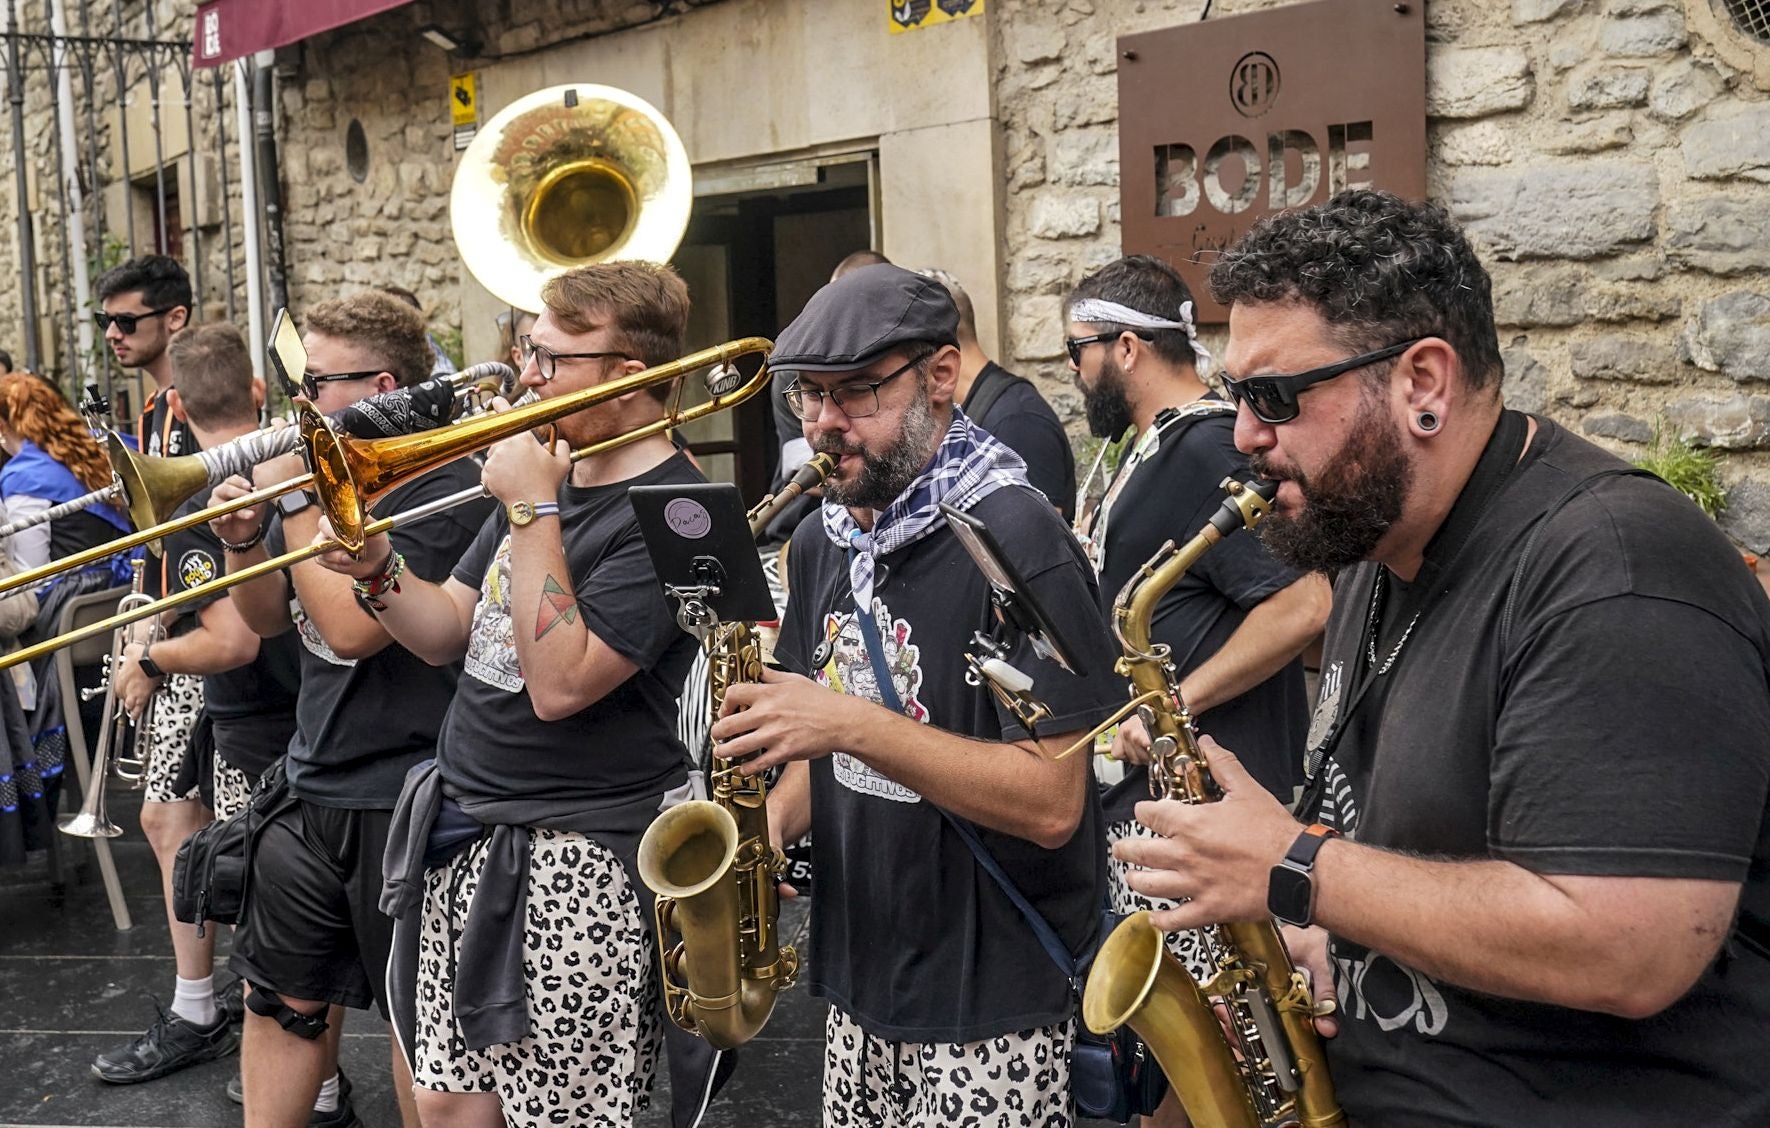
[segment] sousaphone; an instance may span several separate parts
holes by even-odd
[[[571,84],[538,90],[506,106],[479,132],[464,153],[452,184],[450,210],[454,238],[465,266],[484,287],[512,308],[534,312],[541,308],[540,290],[547,278],[575,266],[617,259],[670,260],[685,231],[692,203],[692,175],[681,139],[661,113],[635,94],[600,84]]]

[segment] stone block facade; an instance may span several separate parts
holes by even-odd
[[[1732,503],[1723,524],[1754,551],[1770,549],[1770,128],[1770,97],[1706,40],[1679,0],[1515,0],[1509,5],[1448,0],[1426,5],[1430,193],[1467,226],[1492,274],[1509,403],[1546,414],[1626,456],[1637,455],[1660,428],[1721,449]],[[1008,363],[1034,378],[1072,424],[1080,408],[1058,348],[1060,295],[1088,269],[1118,254],[1117,186],[1092,183],[1101,134],[1115,132],[1117,36],[1183,24],[1198,17],[1199,4],[1144,0],[994,0],[995,78],[1009,185],[1004,263]],[[1275,4],[1231,0],[1213,5],[1213,21]]]

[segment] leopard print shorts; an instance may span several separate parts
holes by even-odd
[[[1074,1021],[975,1042],[960,1044],[894,1042],[865,1033],[854,1019],[833,1006],[828,1009],[823,1083],[823,1125],[830,1128],[1068,1128],[1073,1124],[1069,1061],[1074,1034]]]
[[[203,703],[202,678],[183,674],[170,674],[153,699],[151,726],[151,749],[148,756],[144,801],[166,803],[198,799],[201,791],[194,783],[183,793],[174,792],[190,750],[192,730]]]
[[[529,831],[532,849],[524,939],[524,962],[531,1033],[526,1039],[473,1051],[465,1047],[453,1011],[455,957],[489,844],[484,840],[428,874],[420,930],[416,995],[417,1028],[413,1075],[416,1086],[444,1092],[497,1092],[506,1122],[516,1128],[550,1125],[629,1125],[649,1103],[662,1036],[652,939],[638,892],[618,859],[585,835],[537,829]]]
[[[1155,898],[1133,891],[1126,882],[1126,876],[1133,867],[1108,853],[1108,880],[1109,900],[1113,910],[1123,916],[1142,910],[1158,910],[1176,907],[1176,902],[1163,898]],[[1169,932],[1165,938],[1168,949],[1188,970],[1197,981],[1205,981],[1215,974],[1215,967],[1209,956],[1205,938],[1195,931]],[[1132,820],[1110,823],[1107,828],[1108,845],[1129,837],[1154,838],[1156,833]]]
[[[242,770],[227,762],[217,752],[213,762],[213,792],[215,817],[219,820],[228,818],[244,810],[249,803],[254,781]]]

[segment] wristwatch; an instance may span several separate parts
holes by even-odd
[[[538,502],[519,501],[509,504],[506,512],[511,525],[518,528],[527,526],[539,517],[559,515],[559,505],[555,502]]]
[[[279,511],[285,518],[300,512],[316,504],[318,500],[312,492],[305,490],[293,490],[280,496],[276,502]]]
[[[1320,824],[1314,824],[1305,829],[1293,843],[1283,860],[1270,870],[1267,903],[1268,911],[1281,922],[1301,927],[1308,926],[1312,920],[1314,892],[1312,870],[1317,853],[1328,838],[1338,836],[1339,832]]]
[[[137,660],[139,667],[148,677],[156,679],[163,678],[166,673],[150,658],[148,650],[145,648]]]

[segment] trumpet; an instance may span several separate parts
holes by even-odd
[[[114,838],[123,835],[123,829],[108,817],[106,800],[108,777],[112,775],[133,786],[144,785],[151,719],[152,698],[137,723],[130,756],[122,755],[128,718],[115,692],[115,678],[127,642],[124,633],[119,630],[104,665],[105,677],[102,685],[79,691],[82,702],[102,693],[106,698],[91,772],[79,812],[57,820],[60,832],[80,838]],[[119,604],[119,609],[129,609],[153,602],[143,591],[145,559],[132,560],[132,588]]]
[[[675,361],[575,392],[421,433],[376,440],[361,440],[338,435],[322,416],[304,407],[299,427],[312,472],[140,531],[127,537],[0,582],[0,593],[115,553],[122,547],[170,535],[229,513],[261,504],[295,489],[313,488],[333,528],[336,538],[298,549],[169,597],[137,607],[0,657],[0,671],[60,648],[267,575],[338,548],[359,553],[367,538],[420,520],[484,496],[479,485],[387,518],[368,521],[368,506],[394,488],[430,470],[506,439],[639,390],[678,381],[684,375],[711,366],[706,382],[707,400],[684,408],[679,382],[662,417],[627,432],[604,438],[571,452],[573,462],[644,439],[745,402],[768,386],[772,375],[765,361],[746,380],[734,364],[739,357],[768,354],[773,344],[767,338],[747,337],[693,353]]]
[[[302,442],[298,428],[274,425],[191,455],[160,458],[136,453],[114,430],[106,431],[106,448],[115,475],[111,484],[18,521],[0,526],[0,541],[24,530],[108,503],[119,502],[138,529],[160,524],[200,489],[214,487],[231,476],[247,474],[258,463],[293,452]],[[464,412],[479,410],[490,397],[502,393],[514,383],[515,371],[500,362],[486,362],[456,373],[372,396],[338,413],[333,422],[356,437],[377,438],[438,426]]]

